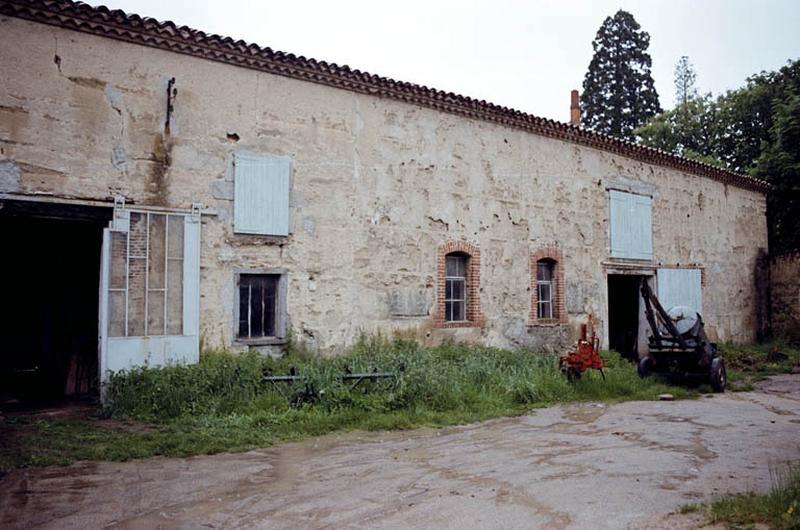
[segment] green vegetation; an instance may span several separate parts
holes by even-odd
[[[703,510],[709,523],[725,523],[733,527],[739,527],[743,525],[766,524],[771,528],[786,529],[795,529],[800,528],[800,464],[796,463],[770,469],[773,483],[770,493],[760,495],[752,493],[727,496],[705,505],[691,505],[691,511]],[[682,509],[680,513],[690,513]]]
[[[768,198],[769,249],[772,255],[800,249],[800,216],[796,215],[800,201],[800,59],[789,60],[786,65],[775,71],[759,73],[748,78],[742,87],[714,97],[710,94],[698,95],[694,86],[695,74],[687,60],[677,66],[675,83],[678,96],[675,108],[653,116],[632,133],[646,145],[763,179],[772,185]]]
[[[735,391],[749,391],[753,389],[753,383],[771,375],[786,373],[791,373],[794,368],[800,365],[800,349],[777,343],[767,343],[769,344],[741,346],[730,344],[722,344],[718,346],[725,361],[728,373],[729,389]]]
[[[651,73],[652,60],[648,52],[650,37],[641,27],[632,14],[621,9],[612,16],[606,18],[599,29],[592,44],[594,53],[584,78],[581,97],[582,125],[599,132],[630,140],[635,140],[634,130],[662,111]]]
[[[634,366],[613,353],[604,354],[608,361],[605,381],[597,371],[585,374],[583,379],[571,385],[558,370],[555,356],[520,350],[513,351],[473,346],[449,345],[429,349],[405,340],[388,341],[379,337],[362,340],[346,354],[329,359],[293,353],[277,361],[254,355],[205,354],[198,365],[137,369],[115,375],[108,386],[109,406],[95,414],[61,418],[42,415],[13,415],[0,424],[0,468],[65,464],[75,460],[124,460],[156,455],[179,456],[243,450],[268,446],[276,442],[344,430],[382,430],[459,424],[501,416],[517,415],[553,403],[590,400],[595,401],[651,400],[666,391],[680,398],[695,396],[698,392],[669,386],[653,378],[639,379]],[[354,373],[378,370],[397,374],[396,380],[362,382],[354,388],[340,378],[347,368]],[[262,383],[262,370],[287,374],[293,365],[301,379],[293,385]]]

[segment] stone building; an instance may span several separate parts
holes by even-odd
[[[652,283],[666,305],[684,303],[700,309],[714,340],[753,341],[758,328],[757,263],[766,246],[765,182],[561,123],[480,101],[137,16],[62,0],[0,0],[0,231],[4,241],[2,273],[6,286],[4,375],[14,378],[35,366],[54,389],[84,390],[101,374],[140,363],[195,362],[202,347],[277,349],[290,337],[324,353],[334,353],[365,333],[405,333],[425,341],[462,340],[547,351],[566,347],[590,313],[599,324],[603,344],[633,355],[642,348],[638,286],[643,277]]]
[[[795,344],[800,345],[800,251],[795,251],[773,256],[770,264],[771,322],[773,334],[777,337],[791,341]]]

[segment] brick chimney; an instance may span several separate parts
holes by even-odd
[[[572,90],[571,93],[570,120],[570,125],[576,126],[580,126],[580,116],[581,114],[579,100],[579,94],[578,90]]]

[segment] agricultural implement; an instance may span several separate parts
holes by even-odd
[[[570,382],[581,378],[582,374],[589,369],[598,369],[605,380],[605,376],[603,369],[605,362],[601,357],[599,353],[599,337],[597,337],[592,316],[590,314],[588,324],[581,324],[581,335],[574,348],[574,350],[559,358],[559,367],[563,373],[565,373]]]
[[[720,356],[715,344],[709,341],[704,331],[704,325],[701,315],[693,309],[685,306],[676,306],[666,312],[646,281],[642,281],[641,294],[645,304],[646,315],[652,334],[649,340],[649,355],[640,359],[638,366],[638,374],[643,377],[652,372],[656,372],[686,379],[699,379],[708,381],[715,392],[724,392],[727,381],[724,361]]]
[[[288,397],[281,384],[286,384],[291,386],[297,383],[302,384],[300,393],[304,396],[304,400],[309,402],[318,401],[324,389],[317,388],[313,381],[299,374],[295,366],[290,366],[289,375],[273,375],[270,369],[265,370],[262,379],[264,382],[271,383],[276,390],[283,396]],[[383,372],[379,372],[375,368],[372,372],[354,373],[346,366],[344,373],[336,377],[341,379],[342,383],[349,385],[349,390],[355,390],[363,381],[390,381],[393,389],[397,383],[398,377],[397,373]],[[404,371],[404,368],[401,364],[400,371]]]

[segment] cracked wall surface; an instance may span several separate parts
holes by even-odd
[[[576,327],[591,312],[604,327],[607,313],[606,275],[609,267],[608,187],[653,195],[653,269],[659,266],[700,266],[704,271],[704,317],[709,335],[718,340],[749,341],[756,337],[754,272],[759,249],[766,246],[765,196],[702,177],[482,121],[472,120],[406,104],[16,19],[0,19],[2,78],[0,82],[0,192],[107,200],[120,193],[131,203],[186,208],[197,202],[217,212],[203,218],[201,261],[201,331],[206,346],[234,346],[234,270],[283,267],[289,271],[288,316],[293,335],[328,353],[353,342],[362,333],[401,331],[432,342],[453,338],[506,346],[526,345],[542,349],[559,349],[575,338]],[[233,153],[239,151],[285,155],[293,159],[289,238],[263,238],[233,234]],[[437,247],[455,239],[469,242],[481,248],[481,328],[435,329]],[[564,254],[566,324],[554,327],[530,326],[530,252],[555,242]],[[176,91],[166,131],[167,91],[172,77]]]

